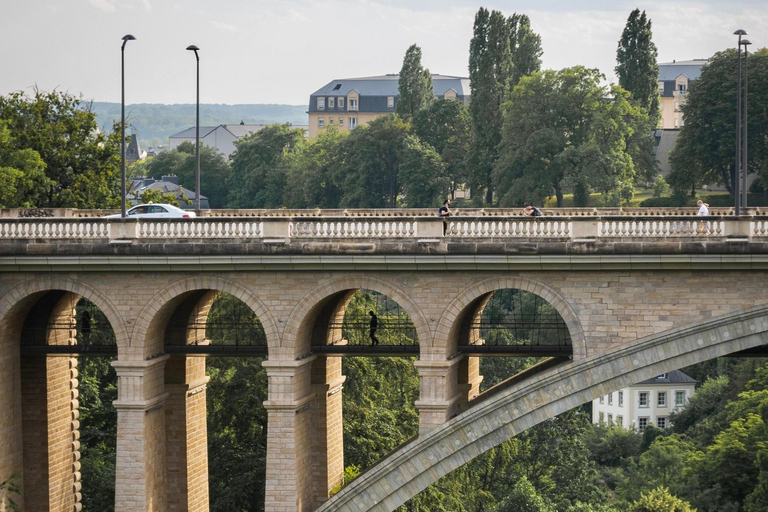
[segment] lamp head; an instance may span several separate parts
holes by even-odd
[[[199,53],[198,55],[199,48],[195,45],[190,45],[185,49],[187,50],[194,51],[196,58],[198,61],[199,63]]]
[[[741,45],[744,45],[746,50],[746,46],[753,44],[747,39],[742,39],[741,41]]]
[[[122,39],[123,43],[121,47],[121,50],[124,50],[125,46],[129,40],[136,40],[136,39],[133,35],[129,34],[128,34],[122,37]]]
[[[748,32],[742,29],[738,29],[732,34],[741,36],[743,35],[747,35],[748,33]]]

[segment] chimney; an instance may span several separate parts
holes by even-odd
[[[167,182],[172,183],[178,185],[179,183],[178,177],[173,175],[169,175],[171,176],[162,176],[161,180]]]

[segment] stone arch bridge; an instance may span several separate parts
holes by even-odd
[[[104,220],[82,212],[58,212],[58,218],[0,218],[0,396],[7,409],[0,422],[0,480],[18,474],[26,511],[80,511],[80,476],[77,348],[72,330],[50,327],[72,324],[72,304],[84,296],[108,318],[117,339],[118,400],[116,511],[208,511],[204,357],[168,349],[169,324],[199,325],[219,292],[235,295],[260,318],[267,339],[268,427],[266,511],[392,510],[439,477],[491,447],[545,419],[622,386],[674,368],[741,351],[761,350],[768,324],[768,218],[753,210],[748,216],[717,215],[703,219],[684,212],[572,211],[530,220],[506,211],[471,211],[445,221],[428,212],[402,211],[332,212],[212,212],[199,218],[174,221]],[[420,437],[376,465],[330,500],[327,496],[344,474],[340,400],[344,383],[339,356],[317,349],[339,340],[338,325],[355,290],[374,290],[396,301],[411,317],[419,340],[417,367],[420,378]],[[561,314],[571,336],[570,360],[480,394],[476,344],[482,343],[473,326],[491,294],[502,289],[523,289],[544,298]],[[184,342],[189,346],[205,346],[204,334],[190,330]]]

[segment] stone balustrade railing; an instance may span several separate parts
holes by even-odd
[[[193,219],[159,220],[84,218],[0,218],[0,239],[63,240],[108,239],[112,241],[143,239],[182,239],[236,241],[260,239],[281,241],[320,239],[416,239],[421,242],[457,239],[520,240],[540,239],[553,241],[646,240],[650,241],[687,238],[720,240],[731,239],[744,241],[768,237],[768,216],[733,217],[729,216],[690,217],[686,215],[664,216],[621,216],[592,217],[585,216],[503,217],[476,217],[460,216],[444,219],[433,216],[403,217],[334,217],[322,216],[202,217]]]
[[[436,216],[437,208],[413,209],[406,208],[388,209],[319,209],[309,210],[287,209],[243,209],[205,210],[198,213],[198,217],[254,217],[258,218],[267,217],[289,218],[300,217],[423,217]],[[620,207],[582,208],[569,207],[565,208],[542,208],[546,216],[564,217],[647,216],[694,216],[698,212],[696,207],[669,208],[665,207]],[[119,213],[119,210],[84,210],[65,208],[53,208],[23,209],[0,209],[0,218],[99,218],[111,214]],[[521,209],[517,208],[462,208],[457,211],[460,217],[523,217]],[[742,217],[768,215],[768,207],[750,207],[742,209]],[[710,207],[710,213],[715,216],[734,216],[733,207]]]

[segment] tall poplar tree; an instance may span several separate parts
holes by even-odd
[[[406,52],[399,77],[399,98],[394,111],[405,119],[410,118],[419,111],[428,107],[434,98],[433,84],[430,71],[421,65],[421,48],[414,43]]]
[[[510,43],[510,26],[500,11],[489,11],[481,7],[476,14],[474,25],[474,34],[470,44],[469,69],[470,84],[472,91],[472,100],[470,104],[470,113],[472,121],[473,139],[470,155],[472,174],[470,178],[470,187],[485,190],[485,203],[491,206],[493,198],[492,172],[497,155],[497,148],[501,140],[502,116],[501,105],[509,88],[513,65]]]
[[[659,96],[658,89],[659,69],[657,61],[657,49],[652,40],[651,20],[646,17],[645,10],[641,13],[639,9],[635,9],[630,15],[618,44],[616,72],[620,86],[631,93],[632,100],[646,110],[651,121],[658,123],[659,116]]]
[[[541,57],[543,53],[541,46],[541,36],[531,30],[529,17],[527,15],[514,13],[508,20],[510,31],[510,48],[514,65],[512,71],[511,86],[516,85],[523,76],[526,76],[541,69]]]

